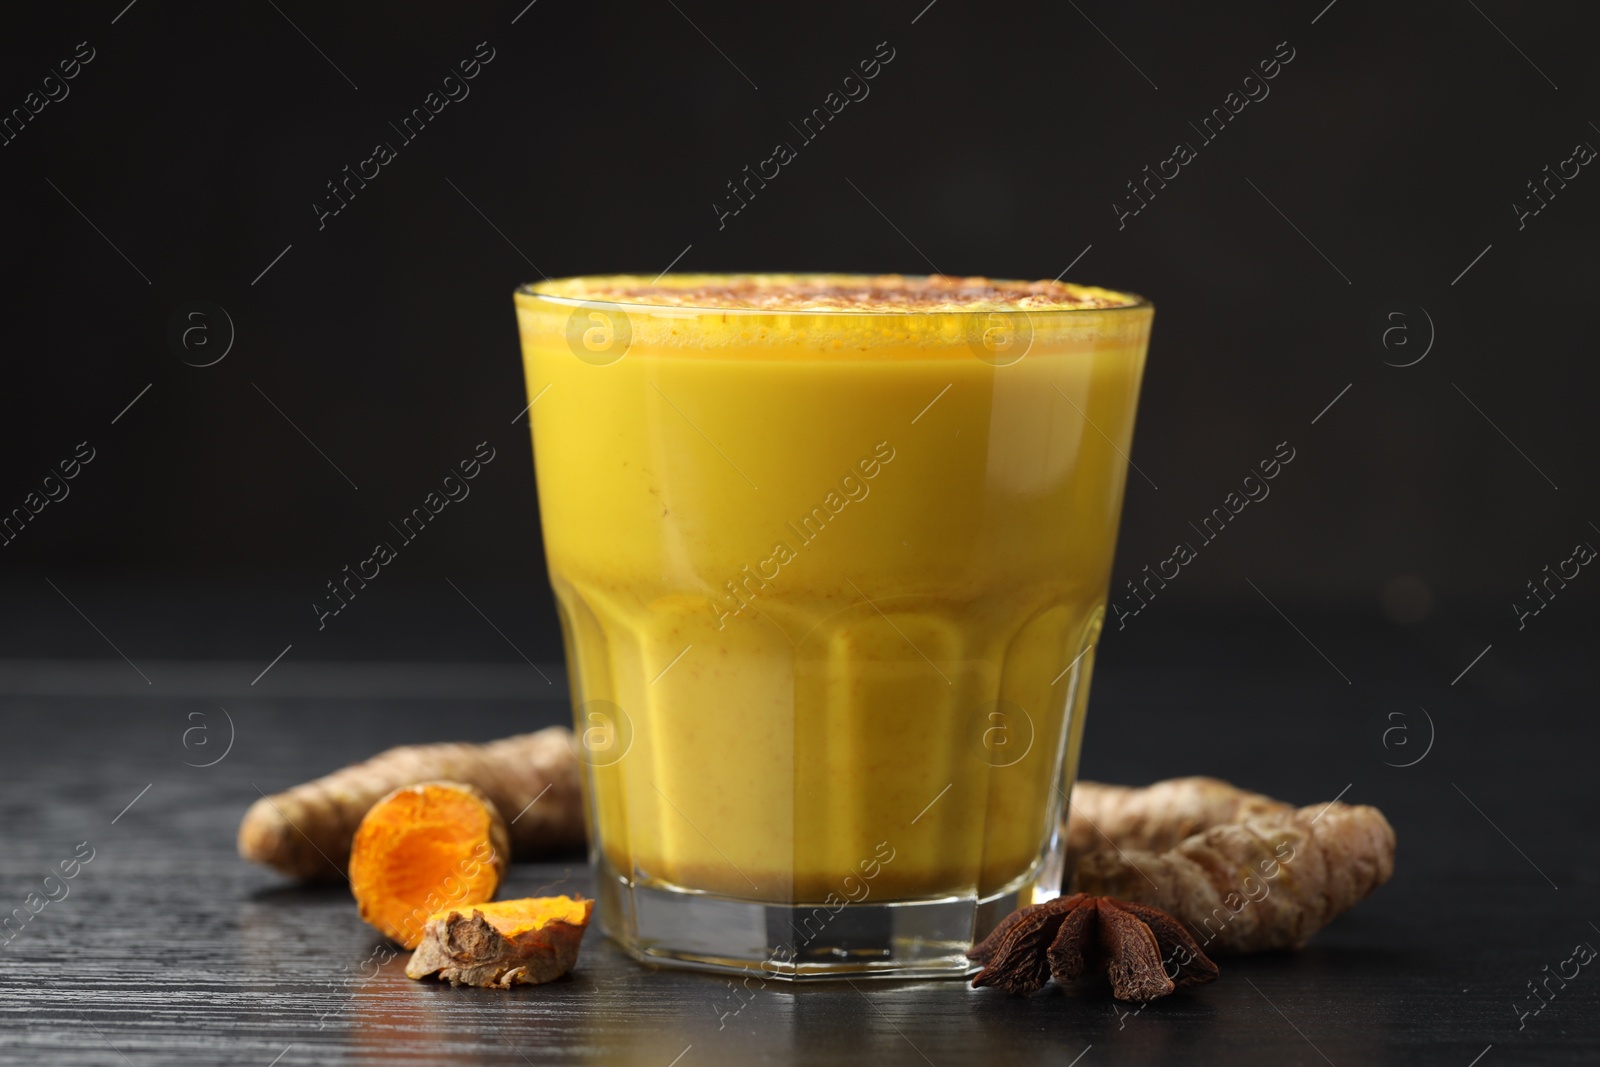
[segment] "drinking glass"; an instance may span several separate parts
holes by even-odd
[[[607,935],[649,962],[786,977],[970,974],[965,952],[1010,910],[1060,893],[1065,842],[1060,821],[1077,766],[1088,687],[1104,610],[1153,308],[1141,298],[1085,289],[1108,307],[1061,307],[868,298],[808,309],[728,297],[749,278],[669,276],[661,280],[598,278],[539,283],[516,292],[545,550],[562,626],[579,745],[599,915]],[[850,276],[765,276],[760,288],[874,294],[887,283]],[[902,288],[940,281],[899,278]]]

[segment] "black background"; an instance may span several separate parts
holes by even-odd
[[[448,577],[534,661],[559,657],[533,488],[511,289],[538,276],[613,271],[796,269],[1056,275],[1144,292],[1158,307],[1118,555],[1117,584],[1163,556],[1281,440],[1297,449],[1296,463],[1147,612],[1272,611],[1264,601],[1378,615],[1434,629],[1461,662],[1505,632],[1525,583],[1594,533],[1588,483],[1593,472],[1592,237],[1598,204],[1586,169],[1520,230],[1513,206],[1527,182],[1600,135],[1592,124],[1594,14],[1579,5],[1337,4],[1002,6],[945,0],[875,5],[587,4],[542,0],[535,4],[277,6],[98,5],[13,12],[0,48],[0,107],[15,107],[83,40],[96,57],[0,154],[7,303],[0,504],[11,509],[84,439],[98,458],[1,553],[10,656],[110,654],[47,579],[131,657],[260,657],[294,642],[296,658],[517,658],[444,581]],[[310,602],[483,439],[500,457],[457,508],[324,632]],[[748,208],[720,228],[713,205],[745,164],[756,163],[884,40],[896,58]],[[193,299],[225,307],[237,340],[219,365],[188,367],[168,340],[169,321]],[[1212,144],[1190,129],[1286,40],[1295,57]],[[482,43],[496,56],[410,145],[390,129]],[[1113,202],[1183,139],[1199,157],[1120,230]],[[383,139],[399,156],[320,230],[313,204]],[[1551,613],[1576,613],[1591,593],[1580,580]]]

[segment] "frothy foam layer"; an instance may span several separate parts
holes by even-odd
[[[907,313],[1088,310],[1128,307],[1142,303],[1140,297],[1110,290],[1055,281],[1019,282],[981,277],[819,274],[681,274],[652,279],[629,275],[559,279],[529,286],[531,293],[563,299],[684,308],[773,312],[820,312]]]

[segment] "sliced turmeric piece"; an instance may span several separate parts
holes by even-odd
[[[570,971],[577,961],[580,944],[592,912],[593,900],[560,896],[495,902],[470,908],[470,918],[454,907],[428,916],[423,937],[405,971],[414,980],[433,975],[456,984],[506,988],[516,984],[539,984],[555,980]]]
[[[349,867],[350,882],[363,919],[405,947],[413,949],[420,943],[428,916],[443,908],[468,906],[492,900],[509,862],[509,839],[504,822],[490,797],[472,786],[453,782],[429,782],[396,789],[369,810],[354,834]]]

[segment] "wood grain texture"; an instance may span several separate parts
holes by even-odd
[[[524,697],[360,699],[362,670],[380,687],[382,667],[350,667],[323,696],[314,684],[278,698],[266,687],[206,698],[203,685],[141,663],[154,685],[76,696],[69,677],[1,697],[0,913],[22,905],[50,868],[88,840],[95,856],[0,952],[0,1065],[608,1064],[677,1067],[717,1064],[1287,1064],[1469,1063],[1494,1064],[1592,1062],[1600,1032],[1600,973],[1583,972],[1520,1032],[1513,1006],[1581,940],[1600,943],[1592,812],[1584,778],[1594,731],[1573,717],[1526,716],[1515,738],[1532,755],[1523,767],[1494,726],[1497,696],[1462,693],[1434,757],[1405,772],[1383,766],[1383,714],[1315,674],[1317,660],[1256,669],[1225,700],[1199,697],[1206,657],[1225,655],[1222,636],[1195,635],[1195,651],[1170,657],[1165,672],[1118,673],[1104,665],[1091,718],[1085,772],[1106,780],[1141,781],[1177,773],[1211,772],[1301,803],[1336,795],[1385,807],[1400,835],[1395,881],[1297,953],[1224,960],[1218,982],[1132,1012],[1095,985],[1014,999],[954,982],[842,982],[796,989],[773,983],[749,992],[724,978],[640,967],[592,930],[569,981],[508,991],[455,988],[405,979],[403,954],[380,962],[383,941],[360,922],[346,887],[297,888],[235,857],[232,834],[252,799],[395,743],[455,737],[484,740],[563,719],[563,695],[534,678]],[[513,868],[504,895],[589,891],[582,856]],[[1402,690],[1416,680],[1373,634],[1362,683]],[[1571,709],[1590,694],[1580,671],[1553,660],[1543,695]],[[1306,651],[1276,632],[1265,638],[1284,660]],[[227,732],[222,705],[234,724],[233,749],[213,767]],[[213,733],[209,750],[183,732],[199,724]],[[163,682],[187,695],[160,697]]]

